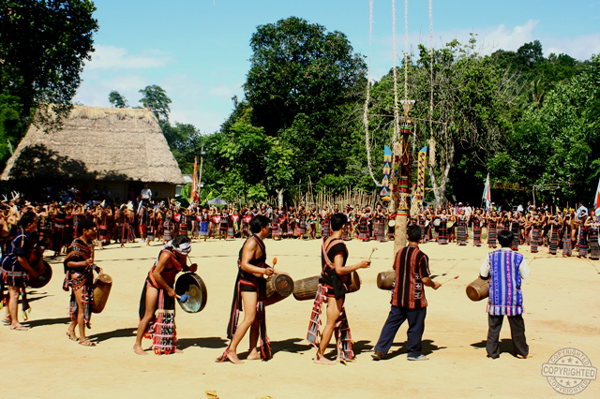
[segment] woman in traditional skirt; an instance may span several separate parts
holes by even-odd
[[[483,219],[481,215],[480,210],[476,210],[472,219],[473,227],[472,226],[473,232],[473,245],[477,247],[481,247],[481,225],[483,221]]]
[[[462,246],[466,246],[467,242],[467,226],[468,218],[465,214],[464,208],[462,209],[459,214],[456,218],[457,228],[456,232],[457,240],[457,245]]]
[[[52,248],[55,252],[53,256],[57,256],[61,254],[62,250],[66,243],[65,240],[65,214],[63,209],[58,209],[53,216],[53,223],[52,244]]]
[[[359,228],[359,234],[358,238],[363,241],[369,241],[370,237],[369,238],[369,233],[368,222],[370,214],[366,212],[363,212],[360,217]]]
[[[510,248],[514,251],[518,251],[519,242],[520,238],[520,226],[519,219],[520,219],[518,214],[514,214],[511,220],[510,226],[510,230],[513,234],[513,242]]]
[[[163,224],[163,235],[162,239],[163,243],[167,243],[173,239],[173,224],[171,220],[171,211],[168,210],[165,215],[165,218]]]
[[[227,237],[227,232],[229,220],[229,213],[227,209],[226,208],[221,211],[219,221],[217,222],[219,230],[219,235],[218,239],[220,240],[222,237],[225,241]]]
[[[572,256],[572,248],[571,233],[572,229],[571,224],[571,215],[567,215],[565,219],[563,226],[563,257],[568,257]]]
[[[234,239],[235,238],[236,230],[236,226],[239,219],[239,216],[236,209],[232,206],[230,209],[230,214],[228,226],[228,238]]]
[[[374,231],[375,235],[375,239],[380,242],[385,242],[385,232],[386,218],[382,206],[378,204],[375,211],[375,227]]]
[[[559,239],[559,231],[558,220],[559,216],[557,215],[549,218],[550,230],[550,238],[549,253],[556,256],[558,247]]]
[[[308,235],[310,239],[316,239],[316,235],[317,215],[317,211],[315,205],[312,205],[308,215]]]
[[[488,244],[489,248],[496,248],[497,244],[498,224],[499,218],[496,212],[492,211],[491,215],[488,218]]]
[[[418,222],[417,222],[420,229],[421,234],[420,243],[425,243],[428,241],[427,232],[427,219],[425,213],[426,212],[421,212],[418,216]]]
[[[600,260],[600,254],[599,231],[600,223],[598,223],[598,217],[594,216],[588,218],[585,223],[585,227],[589,232],[590,258],[592,260]]]
[[[306,213],[304,208],[305,207],[301,205],[299,208],[298,212],[296,214],[296,222],[297,222],[295,231],[295,235],[301,240],[303,240],[306,233]]]
[[[577,256],[580,258],[584,258],[587,257],[587,245],[588,247],[587,238],[587,230],[585,227],[585,223],[587,219],[586,211],[582,211],[581,218],[577,218],[578,231],[577,238],[577,246],[578,252]]]
[[[448,217],[446,213],[446,209],[442,209],[441,214],[437,215],[438,219],[439,217],[440,223],[438,229],[438,244],[443,245],[449,244],[448,243],[448,228],[447,230]]]

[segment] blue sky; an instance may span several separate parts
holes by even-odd
[[[164,88],[171,99],[171,121],[194,124],[203,133],[215,132],[232,111],[232,96],[243,98],[243,88],[251,55],[249,41],[257,26],[294,16],[322,25],[329,31],[340,31],[347,35],[355,51],[370,57],[371,77],[378,79],[393,66],[392,23],[392,1],[373,0],[373,30],[369,33],[369,0],[169,0],[96,0],[95,17],[101,26],[94,38],[96,51],[84,69],[81,86],[74,100],[90,106],[109,106],[108,95],[111,90],[117,90],[126,97],[131,106],[136,106],[141,96],[138,91],[148,85],[157,84]],[[600,1],[510,0],[433,0],[434,47],[439,47],[453,39],[466,40],[471,32],[476,33],[480,52],[490,53],[498,49],[515,50],[523,44],[537,39],[541,41],[545,53],[565,53],[583,61],[600,52]],[[429,45],[428,0],[410,0],[408,8],[409,51],[421,43]],[[401,57],[404,46],[404,0],[396,0],[396,29],[397,57]]]

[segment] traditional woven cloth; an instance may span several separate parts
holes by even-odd
[[[521,290],[521,277],[519,271],[519,267],[524,258],[523,255],[517,252],[504,250],[499,250],[491,252],[488,256],[490,264],[490,279],[488,309],[489,314],[495,316],[504,315],[511,316],[515,316],[523,313],[523,298]]]

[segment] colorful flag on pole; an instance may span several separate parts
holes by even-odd
[[[384,145],[384,166],[383,171],[384,175],[382,181],[382,185],[383,187],[380,195],[381,195],[383,201],[390,201],[389,189],[388,191],[389,183],[390,165],[392,161],[392,152],[390,148]]]
[[[486,207],[489,208],[491,207],[491,199],[490,180],[489,173],[488,173],[485,184],[485,186],[483,194],[483,198],[486,204]]]
[[[190,202],[198,201],[199,200],[198,193],[198,184],[197,161],[197,157],[195,157],[194,162],[194,168],[192,180],[192,185],[190,198]]]
[[[428,147],[426,146],[419,151],[418,158],[418,173],[417,178],[416,197],[419,204],[423,203],[424,197],[425,187],[426,167],[427,155],[427,151]]]

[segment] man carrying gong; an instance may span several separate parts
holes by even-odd
[[[194,264],[188,267],[186,263],[188,255],[191,251],[191,245],[190,238],[184,235],[180,235],[165,244],[159,253],[153,266],[147,275],[141,297],[139,313],[140,321],[137,331],[136,342],[133,348],[138,355],[148,354],[142,349],[141,344],[144,337],[153,340],[152,350],[157,354],[170,354],[183,352],[174,346],[176,341],[175,316],[175,300],[176,294],[174,288],[175,278],[178,273],[182,271],[196,272],[198,265]]]

